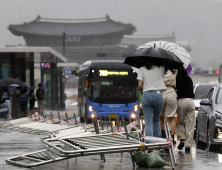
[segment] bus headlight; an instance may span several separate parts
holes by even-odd
[[[138,111],[138,105],[136,105],[135,104],[134,109],[135,112]]]
[[[91,116],[91,118],[95,118],[95,113],[92,113]]]
[[[92,105],[89,105],[89,108],[88,108],[90,112],[95,112],[95,111]]]
[[[134,112],[132,115],[131,113],[131,118],[134,118],[132,119],[136,118],[136,114]]]

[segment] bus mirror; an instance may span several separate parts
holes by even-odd
[[[88,87],[89,87],[89,84],[87,79],[85,82],[85,86]]]

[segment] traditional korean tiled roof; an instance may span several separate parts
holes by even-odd
[[[68,62],[75,62],[81,64],[86,61],[89,60],[99,60],[103,59],[108,60],[124,60],[126,55],[127,55],[132,52],[137,48],[134,46],[125,45],[117,44],[118,45],[100,46],[95,46],[75,47],[68,47],[64,50],[66,51],[65,56],[66,57]],[[63,51],[62,47],[53,47],[54,50],[61,54],[63,54]]]
[[[140,46],[141,45],[151,41],[159,41],[159,40],[172,42],[176,42],[176,37],[174,31],[172,34],[168,34],[154,35],[124,35],[124,36],[121,43],[123,44],[130,45]]]
[[[22,36],[33,35],[54,36],[60,36],[64,33],[66,33],[66,35],[81,36],[96,35],[115,33],[119,33],[128,35],[134,33],[136,30],[135,26],[131,24],[126,24],[112,20],[107,15],[105,18],[93,19],[70,20],[66,19],[53,19],[41,18],[39,15],[36,19],[30,22],[16,25],[9,25],[8,29],[15,35]]]

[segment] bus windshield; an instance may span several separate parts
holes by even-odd
[[[114,75],[110,76],[98,77],[89,82],[89,99],[93,102],[95,102],[105,104],[124,104],[129,103],[136,102],[138,98],[138,93],[137,80],[134,78],[130,76]]]

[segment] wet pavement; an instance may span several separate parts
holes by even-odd
[[[78,170],[134,170],[129,153],[123,153],[123,157],[121,159],[121,153],[116,154],[105,154],[106,159],[105,163],[101,162],[100,155],[96,155],[85,157],[72,158],[70,159],[39,166],[40,167],[34,167],[31,169],[52,170],[69,170],[73,169]],[[6,163],[5,159],[19,155],[25,154],[36,151],[44,149],[44,144],[40,140],[41,135],[34,135],[12,131],[0,128],[0,132],[1,136],[0,141],[0,170],[5,170],[26,169],[26,168],[14,166]],[[210,152],[208,153],[205,151],[192,147],[191,153],[187,153],[183,150],[179,152],[175,147],[175,152],[178,164],[175,169],[180,169],[187,170],[185,169],[202,170],[212,168],[213,170],[217,170],[222,169],[222,155],[216,153]],[[165,160],[168,165],[160,169],[171,169],[169,154],[163,151],[153,151],[158,154]],[[156,169],[154,168],[144,168],[136,167],[135,170]]]

